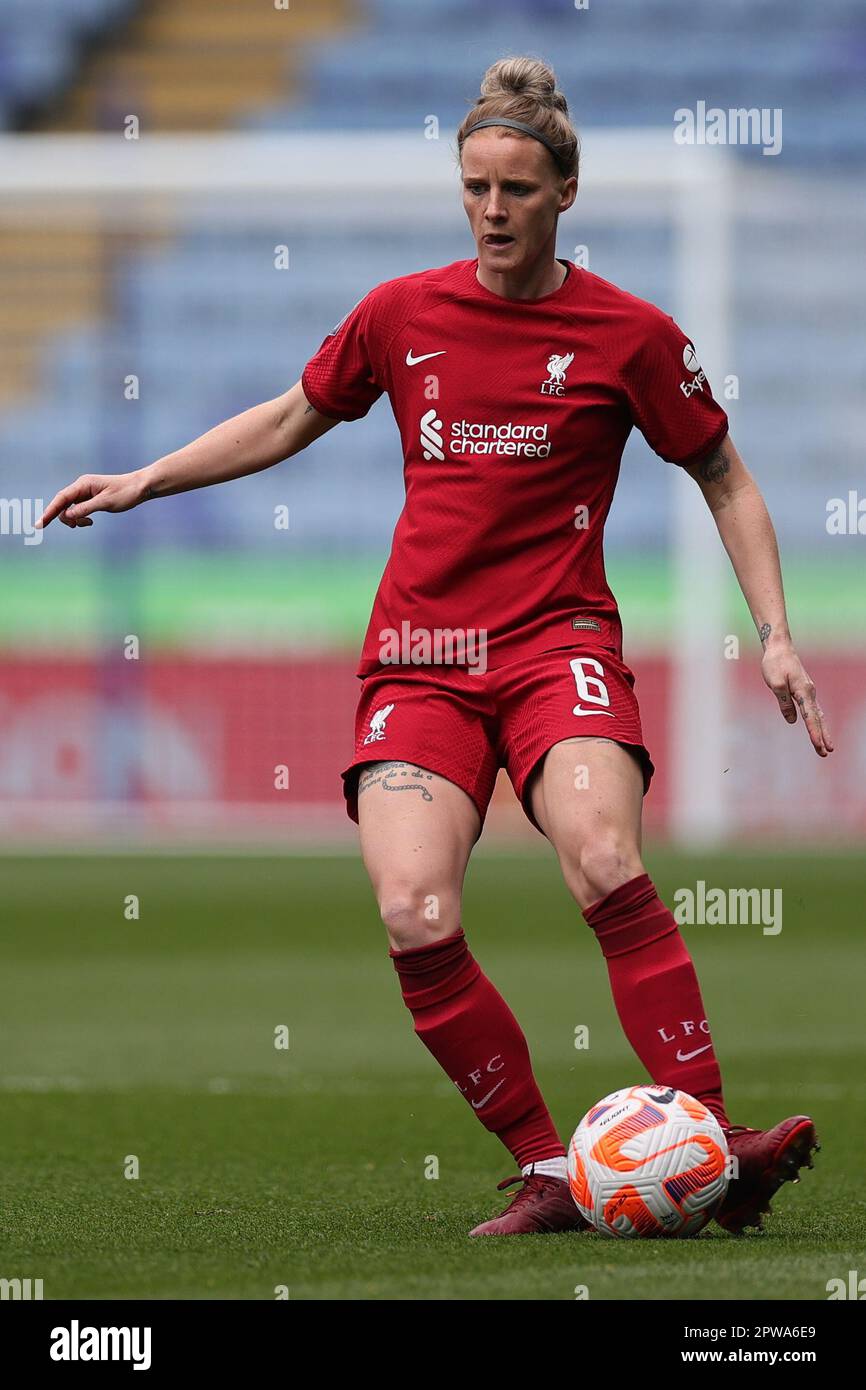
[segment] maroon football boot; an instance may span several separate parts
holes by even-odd
[[[799,1169],[804,1166],[812,1169],[811,1154],[820,1149],[813,1121],[807,1116],[800,1115],[787,1118],[768,1131],[763,1131],[742,1126],[731,1126],[724,1129],[730,1152],[738,1160],[738,1176],[730,1181],[726,1195],[715,1214],[715,1220],[731,1234],[740,1234],[747,1226],[762,1230],[762,1215],[770,1212],[770,1200],[785,1181],[799,1182]]]
[[[470,1232],[470,1236],[532,1234],[588,1230],[592,1229],[582,1216],[571,1195],[567,1181],[549,1175],[531,1174],[526,1177],[519,1175],[499,1183],[496,1190],[502,1191],[520,1182],[521,1186],[502,1214],[477,1226]]]

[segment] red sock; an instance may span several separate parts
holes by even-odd
[[[695,968],[671,911],[662,903],[648,874],[639,875],[593,904],[582,914],[597,936],[606,959],[615,1006],[627,1038],[654,1082],[683,1090],[699,1099],[724,1127],[729,1124],[723,1101],[721,1076],[704,1011]]]
[[[520,1166],[566,1154],[534,1079],[526,1040],[511,1011],[470,954],[462,928],[457,933],[430,946],[391,952],[405,1003],[413,1015],[415,1032],[472,1106],[481,1123],[501,1139]]]

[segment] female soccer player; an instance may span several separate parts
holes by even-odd
[[[527,1044],[513,1013],[471,955],[461,925],[461,890],[469,856],[482,828],[498,768],[504,765],[527,817],[553,844],[568,887],[601,946],[623,1031],[653,1082],[698,1096],[723,1125],[739,1171],[716,1218],[731,1232],[758,1225],[779,1185],[808,1163],[818,1140],[810,1117],[792,1116],[765,1132],[729,1124],[720,1073],[694,967],[672,914],[660,900],[640,856],[641,807],[654,769],[643,741],[632,673],[622,659],[620,618],[603,570],[602,539],[623,449],[633,424],[662,458],[684,469],[702,489],[756,625],[763,651],[761,672],[789,724],[800,714],[819,757],[833,750],[822,712],[789,634],[775,535],[759,490],[730,440],[727,421],[683,332],[666,313],[555,255],[557,222],[576,197],[580,145],[551,68],[531,58],[495,62],[458,133],[464,203],[478,257],[382,283],[365,296],[326,338],[295,386],[132,475],[82,477],[54,497],[43,518],[86,527],[95,511],[124,511],[142,501],[250,474],[296,454],[337,423],[363,417],[383,391],[390,397],[405,453],[406,497],[363,647],[354,759],[342,775],[348,813],[359,825],[361,850],[390,940],[390,952],[416,1032],[487,1128],[501,1138],[521,1169],[519,1190],[504,1212],[471,1234],[551,1232],[584,1226],[567,1187],[565,1150],[533,1075]]]

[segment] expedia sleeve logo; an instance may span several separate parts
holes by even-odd
[[[680,389],[687,398],[697,391],[702,391],[707,381],[706,376],[697,357],[694,347],[691,343],[687,343],[683,350],[683,362],[687,371],[694,374],[690,380],[680,381]]]

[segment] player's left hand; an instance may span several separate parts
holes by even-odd
[[[815,686],[805,670],[796,652],[790,642],[784,645],[767,647],[762,658],[762,673],[765,681],[776,697],[783,716],[790,725],[796,722],[798,708],[816,753],[825,758],[834,748],[823,712],[818,704]]]

